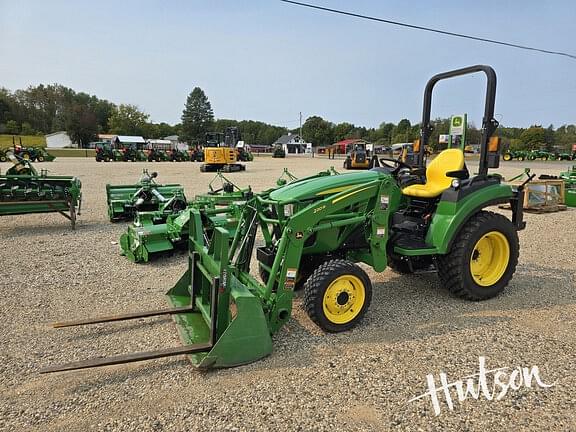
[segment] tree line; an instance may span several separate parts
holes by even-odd
[[[211,104],[203,90],[196,86],[187,97],[180,123],[173,125],[164,122],[156,123],[150,121],[150,116],[134,105],[114,103],[83,92],[77,92],[60,84],[40,85],[13,91],[0,87],[0,134],[27,135],[40,135],[65,130],[73,141],[83,146],[97,139],[97,134],[104,133],[124,135],[139,135],[149,138],[160,138],[171,135],[179,135],[181,140],[193,144],[203,144],[205,133],[213,131],[223,132],[226,127],[233,126],[239,128],[245,141],[250,144],[270,145],[288,131],[298,135],[300,128],[292,129],[251,120],[215,119]],[[368,128],[345,122],[335,124],[318,116],[309,116],[302,126],[303,139],[315,146],[326,146],[343,139],[358,138],[380,145],[386,146],[402,142],[411,142],[420,135],[420,124],[412,124],[408,119],[402,119],[398,123],[384,122],[376,128]],[[528,128],[500,127],[498,133],[502,138],[505,146],[514,149],[525,149],[568,150],[576,141],[576,125],[568,124],[555,128],[552,124],[545,128],[541,125],[533,125]],[[433,148],[438,142],[438,135],[448,133],[450,120],[440,118],[432,121],[434,127],[430,141]],[[472,123],[468,123],[467,144],[476,144],[480,142],[481,131]]]
[[[312,142],[314,146],[326,146],[344,139],[353,138],[364,139],[377,145],[388,146],[397,143],[412,142],[420,136],[420,123],[413,124],[407,119],[400,120],[397,124],[386,122],[381,123],[378,128],[368,128],[345,122],[337,124],[332,123],[318,116],[312,116],[307,119],[302,128],[302,135],[305,140]],[[497,133],[502,139],[502,143],[505,148],[526,150],[545,149],[549,151],[556,150],[570,150],[573,144],[576,144],[576,125],[570,124],[554,128],[553,124],[545,128],[540,125],[533,125],[528,128],[522,128],[499,126]],[[439,135],[449,133],[450,119],[439,118],[432,121],[433,130],[429,141],[432,148],[438,147]],[[481,139],[481,131],[471,121],[467,128],[466,144],[479,144]]]

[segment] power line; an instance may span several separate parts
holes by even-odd
[[[374,21],[420,30],[437,33],[450,36],[468,39],[520,49],[567,57],[576,60],[576,55],[558,51],[547,50],[538,48],[490,39],[457,33],[421,26],[395,21],[359,14],[310,4],[289,0],[279,0],[282,2],[305,7],[353,17]]]

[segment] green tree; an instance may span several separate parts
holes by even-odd
[[[9,120],[6,122],[5,129],[5,133],[10,134],[16,135],[20,133],[20,127],[16,121],[14,120]]]
[[[335,142],[350,138],[354,138],[355,126],[350,123],[345,122],[337,124],[334,128],[333,133],[333,138]]]
[[[523,149],[532,150],[539,149],[545,145],[546,139],[546,131],[542,126],[534,125],[527,129],[522,132],[519,138],[522,144]]]
[[[21,134],[24,135],[35,135],[36,133],[36,132],[29,122],[23,122],[21,128]]]
[[[145,126],[148,120],[149,115],[139,110],[137,106],[125,104],[122,104],[113,110],[108,121],[111,133],[122,135],[143,135],[145,130]]]
[[[198,143],[203,142],[206,133],[210,131],[214,120],[213,110],[209,101],[203,90],[196,86],[188,96],[182,116],[182,127],[180,140],[190,143]]]
[[[81,148],[86,148],[88,143],[95,140],[97,134],[99,129],[97,115],[86,105],[74,104],[67,113],[65,123],[66,130],[73,143],[78,143]]]
[[[408,119],[402,119],[394,129],[393,134],[393,143],[410,142],[416,138],[417,134],[414,133],[411,123]]]
[[[311,142],[313,146],[328,146],[334,142],[333,129],[333,124],[318,116],[312,116],[306,120],[302,127],[302,131],[303,137],[306,141]]]

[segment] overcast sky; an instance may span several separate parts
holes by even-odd
[[[576,123],[576,60],[495,46],[341,16],[290,5],[275,0],[109,1],[26,1],[0,0],[0,86],[13,90],[43,83],[58,83],[119,103],[132,103],[151,115],[153,122],[179,123],[186,96],[196,86],[203,88],[210,100],[217,118],[252,119],[293,128],[298,125],[298,113],[321,116],[335,123],[346,121],[369,127],[378,126],[383,121],[396,122],[405,117],[416,123],[420,120],[423,88],[428,78],[438,72],[479,63],[492,65],[498,74],[497,117],[503,125],[520,126]],[[316,4],[395,20],[576,54],[576,4],[575,0],[540,1],[443,1],[309,0]],[[480,74],[439,85],[435,96],[433,117],[467,112],[476,124],[480,123],[485,79]]]

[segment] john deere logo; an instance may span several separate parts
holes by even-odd
[[[452,125],[455,127],[459,127],[462,126],[463,121],[462,117],[453,117],[452,121]]]

